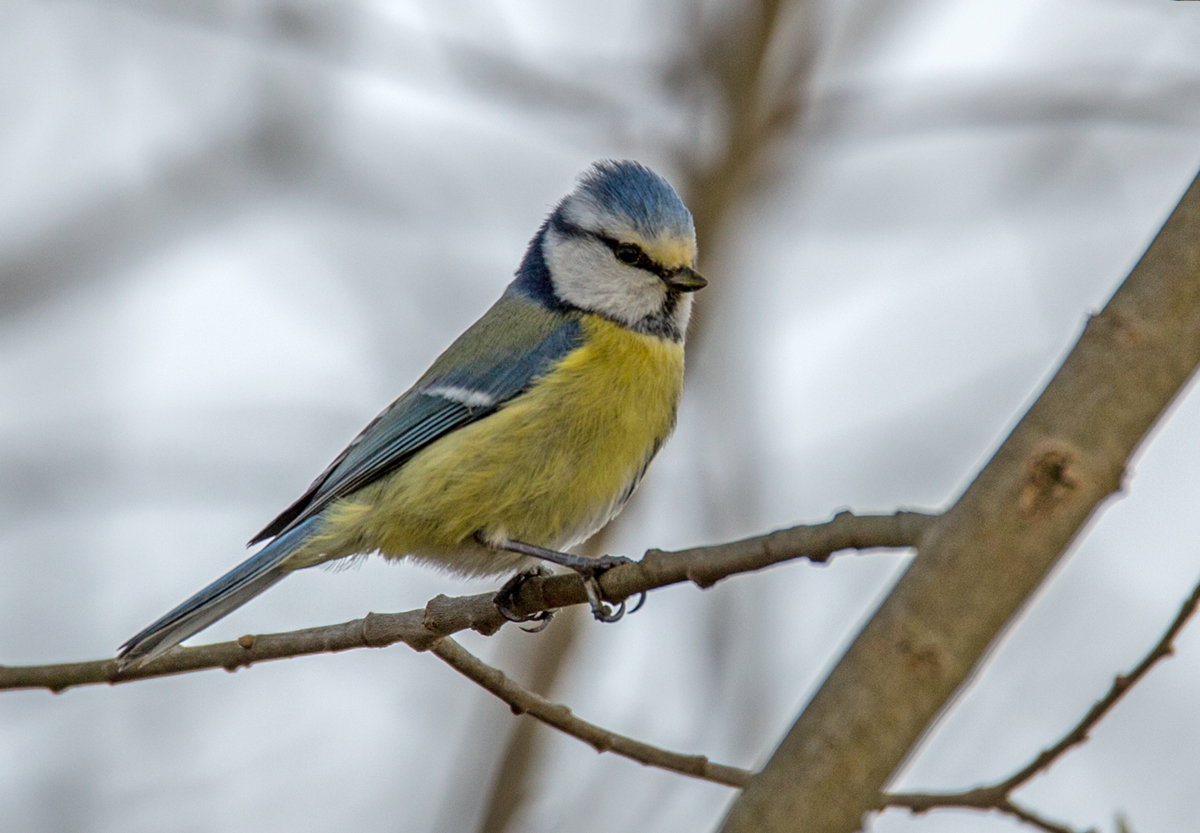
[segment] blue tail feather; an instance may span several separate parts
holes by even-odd
[[[256,554],[161,617],[122,645],[116,654],[123,668],[153,659],[238,608],[283,578],[291,569],[282,563],[316,530],[320,517],[313,517],[276,538]]]

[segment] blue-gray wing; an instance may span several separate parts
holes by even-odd
[[[524,295],[510,290],[478,321],[465,331],[435,362],[416,384],[376,417],[297,500],[254,537],[251,544],[282,534],[336,501],[398,469],[417,452],[445,434],[483,418],[519,394],[580,344],[582,334],[577,316],[548,310]]]

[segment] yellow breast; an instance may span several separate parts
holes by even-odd
[[[377,550],[390,557],[412,556],[438,562],[454,572],[484,574],[510,569],[516,558],[491,552],[473,543],[477,532],[488,538],[503,537],[552,548],[564,548],[592,534],[618,510],[673,427],[683,380],[683,345],[632,331],[594,315],[583,316],[583,345],[568,355],[529,390],[489,416],[437,440],[388,477],[331,507],[329,524],[308,549],[310,562]]]

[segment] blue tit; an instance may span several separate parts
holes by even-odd
[[[587,572],[590,559],[561,552],[593,535],[623,508],[674,426],[684,378],[684,340],[694,292],[708,283],[694,269],[697,250],[692,216],[668,181],[650,169],[632,161],[600,161],[583,174],[575,190],[560,202],[534,236],[514,279],[498,301],[439,357],[415,385],[377,416],[305,491],[249,543],[269,542],[259,552],[131,638],[117,654],[127,666],[159,655],[237,608],[295,570],[374,551],[389,559],[413,558],[465,576],[496,575],[529,565],[531,555]],[[609,612],[593,594],[593,608],[601,619]]]

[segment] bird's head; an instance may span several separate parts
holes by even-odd
[[[640,163],[629,161],[601,161],[582,175],[578,187],[559,204],[546,223],[541,246],[554,294],[562,302],[609,318],[636,330],[682,341],[691,308],[691,294],[708,282],[694,270],[697,249],[692,215],[667,180]]]

